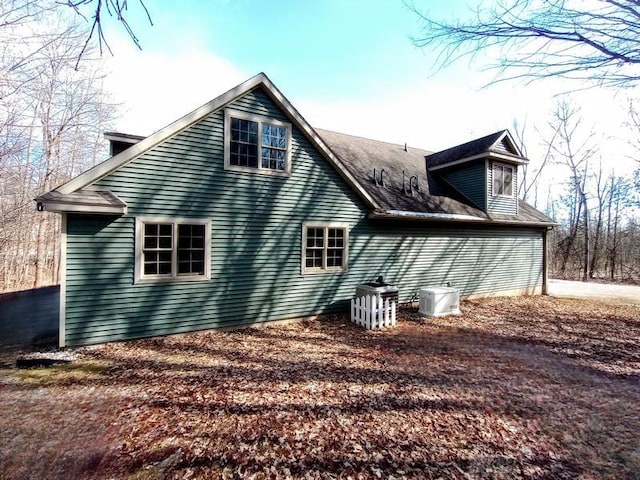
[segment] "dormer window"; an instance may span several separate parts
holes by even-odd
[[[258,173],[287,175],[290,170],[290,158],[291,124],[263,116],[227,109],[225,113],[225,169],[229,170]]]
[[[514,167],[509,165],[494,163],[493,166],[493,196],[502,196],[513,197],[513,189]]]

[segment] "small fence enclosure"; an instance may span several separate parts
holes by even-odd
[[[396,326],[396,302],[385,299],[379,296],[363,296],[351,299],[351,321],[354,323],[367,329],[373,329]]]

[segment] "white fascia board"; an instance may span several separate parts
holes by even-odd
[[[520,149],[508,130],[505,130],[503,134],[496,141],[492,146],[492,148],[506,138],[507,141],[510,145],[515,151],[517,156],[524,158]]]
[[[382,215],[394,217],[407,218],[426,219],[449,220],[471,221],[480,222],[486,222],[487,220],[483,218],[470,215],[440,213],[419,212],[395,210],[389,210],[381,213]]]
[[[93,167],[66,183],[54,189],[63,194],[72,193],[93,183],[112,172],[122,167],[140,155],[176,134],[249,91],[261,83],[270,82],[264,73],[260,73],[212,100],[158,131],[149,136],[120,153]]]
[[[63,213],[83,213],[126,215],[127,213],[127,206],[107,206],[103,205],[99,206],[93,205],[85,205],[73,203],[44,201],[42,202],[45,211]]]
[[[60,274],[59,279],[60,284],[59,311],[59,335],[58,344],[59,348],[64,348],[66,345],[66,287],[67,277],[66,273],[67,261],[67,215],[63,211],[61,221],[61,229],[59,270]]]
[[[486,158],[502,160],[513,164],[522,165],[528,163],[528,159],[521,157],[519,158],[512,155],[504,154],[497,152],[492,152],[490,151],[464,158],[444,164],[433,167],[428,167],[428,171],[435,171],[470,162],[471,161]]]
[[[498,220],[490,218],[482,218],[469,215],[440,213],[418,212],[393,210],[381,211],[369,213],[369,218],[376,219],[414,220],[451,222],[456,223],[461,222],[509,226],[530,227],[541,227],[548,228],[551,224],[543,222],[521,222],[506,220]]]

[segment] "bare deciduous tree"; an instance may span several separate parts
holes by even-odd
[[[104,49],[112,53],[108,43],[105,31],[105,11],[109,17],[120,23],[136,46],[141,49],[140,42],[128,20],[127,20],[129,4],[128,0],[66,0],[65,4],[71,8],[79,15],[86,20],[90,17],[91,27],[83,47],[78,57],[78,63],[90,45],[93,38],[97,38],[98,48],[101,56]],[[153,25],[150,14],[143,0],[138,0],[137,2],[144,12],[150,24]],[[89,14],[85,14],[88,10]]]
[[[567,101],[561,101],[554,112],[553,131],[558,131],[553,143],[549,142],[549,147],[552,157],[556,163],[567,168],[569,172],[569,179],[565,201],[568,212],[568,231],[560,243],[560,252],[561,256],[560,273],[564,276],[569,258],[578,245],[578,235],[582,236],[582,248],[581,277],[584,282],[589,279],[590,249],[590,222],[589,206],[587,200],[587,186],[589,163],[597,152],[597,146],[594,141],[593,131],[583,132],[584,128],[579,109],[570,105]]]
[[[0,56],[0,69],[5,75],[2,80],[12,94],[0,97],[0,291],[12,290],[57,283],[59,220],[56,215],[35,212],[32,199],[37,195],[67,180],[95,162],[103,145],[98,142],[112,115],[112,109],[106,101],[102,85],[101,63],[93,52],[89,51],[79,68],[75,69],[78,54],[83,47],[87,31],[67,24],[67,20],[55,15],[60,11],[52,11],[41,25],[39,15],[29,18],[29,29],[5,29],[0,32],[17,45],[29,44],[29,61],[16,64],[13,56]]]
[[[420,16],[423,26],[421,34],[413,39],[417,46],[438,49],[438,66],[446,66],[463,57],[478,58],[487,50],[499,57],[498,62],[490,65],[498,70],[498,79],[526,78],[531,79],[557,76],[574,79],[588,80],[597,84],[612,86],[632,86],[640,82],[640,1],[631,0],[501,0],[488,7],[480,5],[469,20],[441,21],[423,13],[413,4],[408,6]]]

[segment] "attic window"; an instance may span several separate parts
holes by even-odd
[[[513,166],[495,163],[493,165],[493,196],[504,196],[513,197]]]
[[[272,174],[288,174],[290,170],[290,152],[291,124],[259,115],[227,109],[225,113],[225,170]]]

